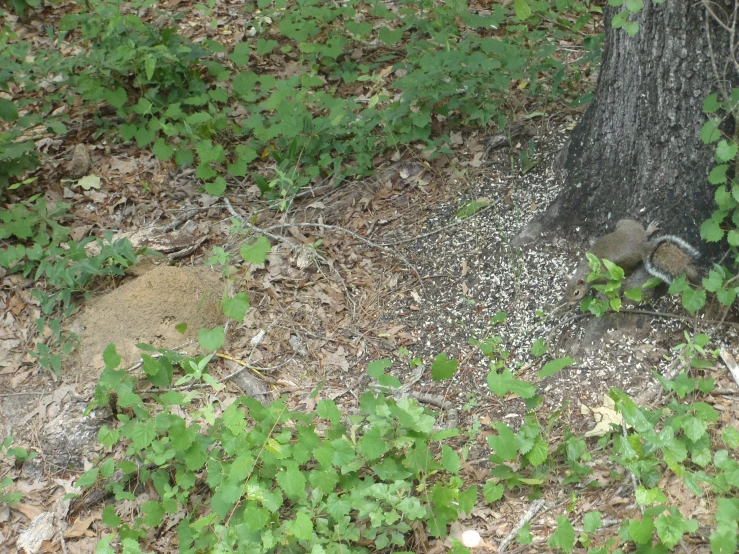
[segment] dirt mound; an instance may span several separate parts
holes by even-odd
[[[104,366],[102,354],[109,343],[115,344],[124,367],[136,361],[141,355],[136,343],[146,343],[156,347],[173,348],[181,346],[186,340],[195,338],[202,327],[213,327],[224,321],[220,309],[223,286],[218,273],[204,267],[175,267],[162,265],[156,267],[116,289],[91,301],[79,315],[79,324],[83,329],[80,334],[79,359],[68,371],[82,375],[97,376]],[[174,328],[181,323],[187,323],[187,329],[184,335]]]

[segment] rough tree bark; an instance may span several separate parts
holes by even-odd
[[[600,235],[620,218],[629,217],[643,221],[660,220],[662,231],[678,234],[705,250],[706,246],[699,238],[699,227],[714,208],[714,186],[705,181],[712,165],[712,148],[702,145],[698,134],[706,120],[702,107],[704,98],[716,89],[712,58],[722,71],[729,58],[728,33],[715,23],[699,0],[668,0],[659,6],[648,0],[638,15],[639,33],[633,37],[611,27],[610,22],[616,10],[608,7],[605,12],[606,28],[605,48],[594,101],[573,133],[564,162],[565,189],[540,220],[522,234],[559,234],[582,240]],[[728,3],[721,1],[724,15]]]

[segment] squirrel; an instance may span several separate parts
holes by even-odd
[[[654,239],[649,239],[658,229],[658,225],[654,222],[645,230],[642,224],[634,220],[622,219],[617,222],[615,231],[600,237],[589,251],[599,258],[609,260],[622,268],[627,276],[642,264],[649,275],[656,277],[667,283],[671,283],[674,278],[683,273],[691,280],[696,278],[698,273],[693,263],[700,255],[698,250],[681,238],[671,235],[664,235]],[[590,272],[588,261],[584,259],[578,265],[566,288],[565,297],[567,303],[578,302],[589,292],[592,283],[587,282],[587,277]]]

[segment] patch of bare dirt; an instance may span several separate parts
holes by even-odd
[[[224,286],[218,273],[206,267],[178,267],[161,265],[154,267],[137,277],[126,282],[118,288],[97,297],[87,304],[79,315],[78,322],[81,327],[77,363],[72,363],[65,367],[70,376],[83,382],[95,380],[104,366],[102,353],[109,344],[115,344],[124,367],[139,359],[140,351],[135,344],[146,343],[158,348],[174,349],[186,342],[195,339],[200,328],[211,328],[224,322],[220,307]],[[183,335],[174,326],[185,322],[187,329]]]

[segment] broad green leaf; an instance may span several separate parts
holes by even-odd
[[[651,517],[644,517],[644,519],[630,519],[628,528],[630,537],[635,543],[643,545],[650,543],[654,527],[653,521]]]
[[[548,542],[549,545],[560,549],[566,553],[572,552],[575,542],[575,532],[570,520],[565,516],[563,515],[558,517],[557,522],[557,530],[553,533]]]
[[[505,461],[516,460],[518,453],[517,446],[514,433],[505,423],[497,422],[492,427],[497,431],[498,435],[488,435],[487,440],[488,444],[493,450],[498,457]]]
[[[442,465],[446,470],[455,475],[459,472],[461,465],[459,457],[455,451],[448,445],[444,444],[442,447],[442,452],[441,461]]]
[[[478,493],[477,485],[474,483],[459,494],[459,510],[466,514],[470,514],[474,508],[477,501]]]
[[[248,63],[251,50],[247,42],[242,42],[237,44],[234,48],[232,53],[227,57],[232,61],[238,66],[240,67],[244,66]]]
[[[235,322],[242,323],[246,313],[250,306],[249,296],[243,291],[236,294],[234,297],[230,298],[224,297],[222,303],[224,314]]]
[[[710,173],[708,177],[709,183],[716,185],[720,184],[724,184],[727,182],[727,178],[726,173],[729,167],[729,164],[722,164],[713,168]]]
[[[493,503],[502,498],[505,491],[505,487],[501,484],[497,483],[492,480],[488,480],[483,487],[483,494],[487,503]]]
[[[451,378],[457,370],[458,364],[458,360],[448,360],[446,353],[442,353],[437,355],[432,364],[431,371],[433,380],[437,381]]]
[[[720,104],[718,101],[718,95],[715,93],[708,95],[704,100],[703,105],[703,113],[712,113],[716,112],[720,108]]]
[[[121,523],[121,518],[116,514],[115,509],[112,505],[108,505],[103,509],[101,518],[103,523],[108,526],[112,528],[117,528]]]
[[[734,159],[737,153],[737,144],[733,142],[729,142],[725,140],[721,140],[718,144],[716,148],[715,157],[717,162],[721,163],[725,163],[730,161]]]
[[[568,357],[555,359],[549,362],[538,372],[537,376],[540,378],[544,378],[553,375],[557,373],[562,369],[576,362],[575,358]]]
[[[245,262],[261,265],[265,262],[267,253],[272,249],[269,241],[265,236],[261,236],[250,244],[243,243],[240,249],[241,255]]]
[[[306,478],[300,470],[295,462],[288,461],[285,468],[283,468],[276,474],[276,481],[287,497],[293,501],[297,501],[306,497]]]
[[[0,118],[9,123],[15,121],[18,117],[18,111],[14,103],[10,100],[4,98],[0,98]]]
[[[583,517],[583,526],[584,530],[588,533],[593,533],[599,528],[603,525],[601,516],[602,514],[598,511],[587,512]]]
[[[106,368],[110,368],[113,369],[119,366],[121,362],[121,357],[117,353],[116,348],[114,344],[109,344],[106,348],[103,354],[103,360]]]
[[[525,0],[514,0],[514,8],[516,15],[519,19],[524,20],[528,19],[531,15],[532,11],[528,4]]]
[[[334,425],[338,425],[341,421],[342,413],[331,399],[319,401],[316,407],[319,416],[330,421]]]
[[[709,144],[718,141],[721,137],[721,133],[716,122],[709,119],[702,127],[700,133],[700,138],[704,144]]]
[[[223,327],[219,327],[212,329],[201,329],[198,333],[198,341],[200,345],[204,350],[212,352],[218,350],[223,344],[225,340],[225,333]]]

